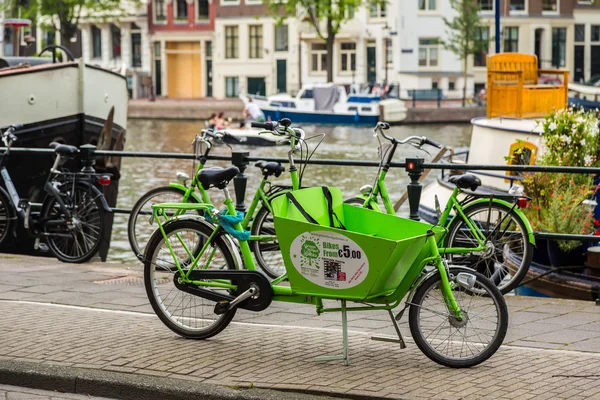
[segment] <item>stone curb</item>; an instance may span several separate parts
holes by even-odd
[[[128,400],[144,400],[148,399],[179,400],[199,399],[206,400],[281,400],[284,391],[286,400],[335,400],[341,398],[372,400],[382,400],[380,397],[317,390],[313,388],[305,390],[282,386],[274,390],[247,387],[233,388],[211,384],[177,379],[73,367],[34,363],[25,361],[7,360],[0,360],[0,384],[18,386],[67,393],[71,393]]]

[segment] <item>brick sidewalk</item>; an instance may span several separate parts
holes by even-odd
[[[5,256],[0,259],[0,333],[0,367],[5,363],[34,363],[41,366],[59,366],[85,371],[89,374],[120,373],[132,378],[149,376],[176,382],[211,384],[236,388],[252,387],[316,392],[358,397],[474,399],[487,398],[570,398],[600,398],[600,382],[595,372],[600,361],[600,339],[597,334],[600,323],[600,308],[591,303],[548,299],[508,297],[511,324],[505,345],[491,359],[479,366],[468,370],[454,370],[438,366],[423,355],[409,339],[409,348],[402,350],[395,344],[369,340],[372,333],[392,333],[384,313],[350,313],[350,366],[346,367],[339,362],[317,363],[312,360],[315,356],[341,352],[340,315],[316,316],[312,307],[277,304],[260,313],[238,312],[232,324],[218,336],[206,341],[184,340],[173,334],[152,314],[139,279],[142,267],[105,264],[69,265],[48,259]],[[409,333],[406,323],[400,326],[405,335]]]

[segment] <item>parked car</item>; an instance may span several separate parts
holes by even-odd
[[[559,78],[555,77],[542,77],[538,78],[538,84],[547,85],[562,85],[562,81]]]

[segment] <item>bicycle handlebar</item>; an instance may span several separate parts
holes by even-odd
[[[10,125],[0,128],[0,131],[4,131],[2,133],[2,139],[8,147],[7,138],[10,143],[17,141],[17,137],[13,134],[14,131],[22,127],[24,125],[20,124],[12,124],[14,125]]]
[[[417,142],[415,143],[410,143],[419,147],[419,148],[425,144],[433,146],[437,148],[442,148],[443,145],[428,138],[423,136],[409,136],[403,140],[399,140],[387,135],[382,131],[390,129],[389,123],[381,121],[382,122],[378,122],[374,130],[375,135],[378,133],[387,140],[393,143],[400,144],[405,144],[411,142]]]
[[[260,128],[269,131],[274,131],[275,127],[272,122],[260,123],[262,122],[251,122],[251,127],[256,128]]]

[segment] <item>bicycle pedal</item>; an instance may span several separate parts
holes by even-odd
[[[39,251],[46,252],[50,251],[49,250],[48,244],[41,242],[38,246]]]
[[[214,313],[218,315],[221,315],[229,311],[230,307],[230,302],[226,300],[222,300],[216,304],[214,309]]]

